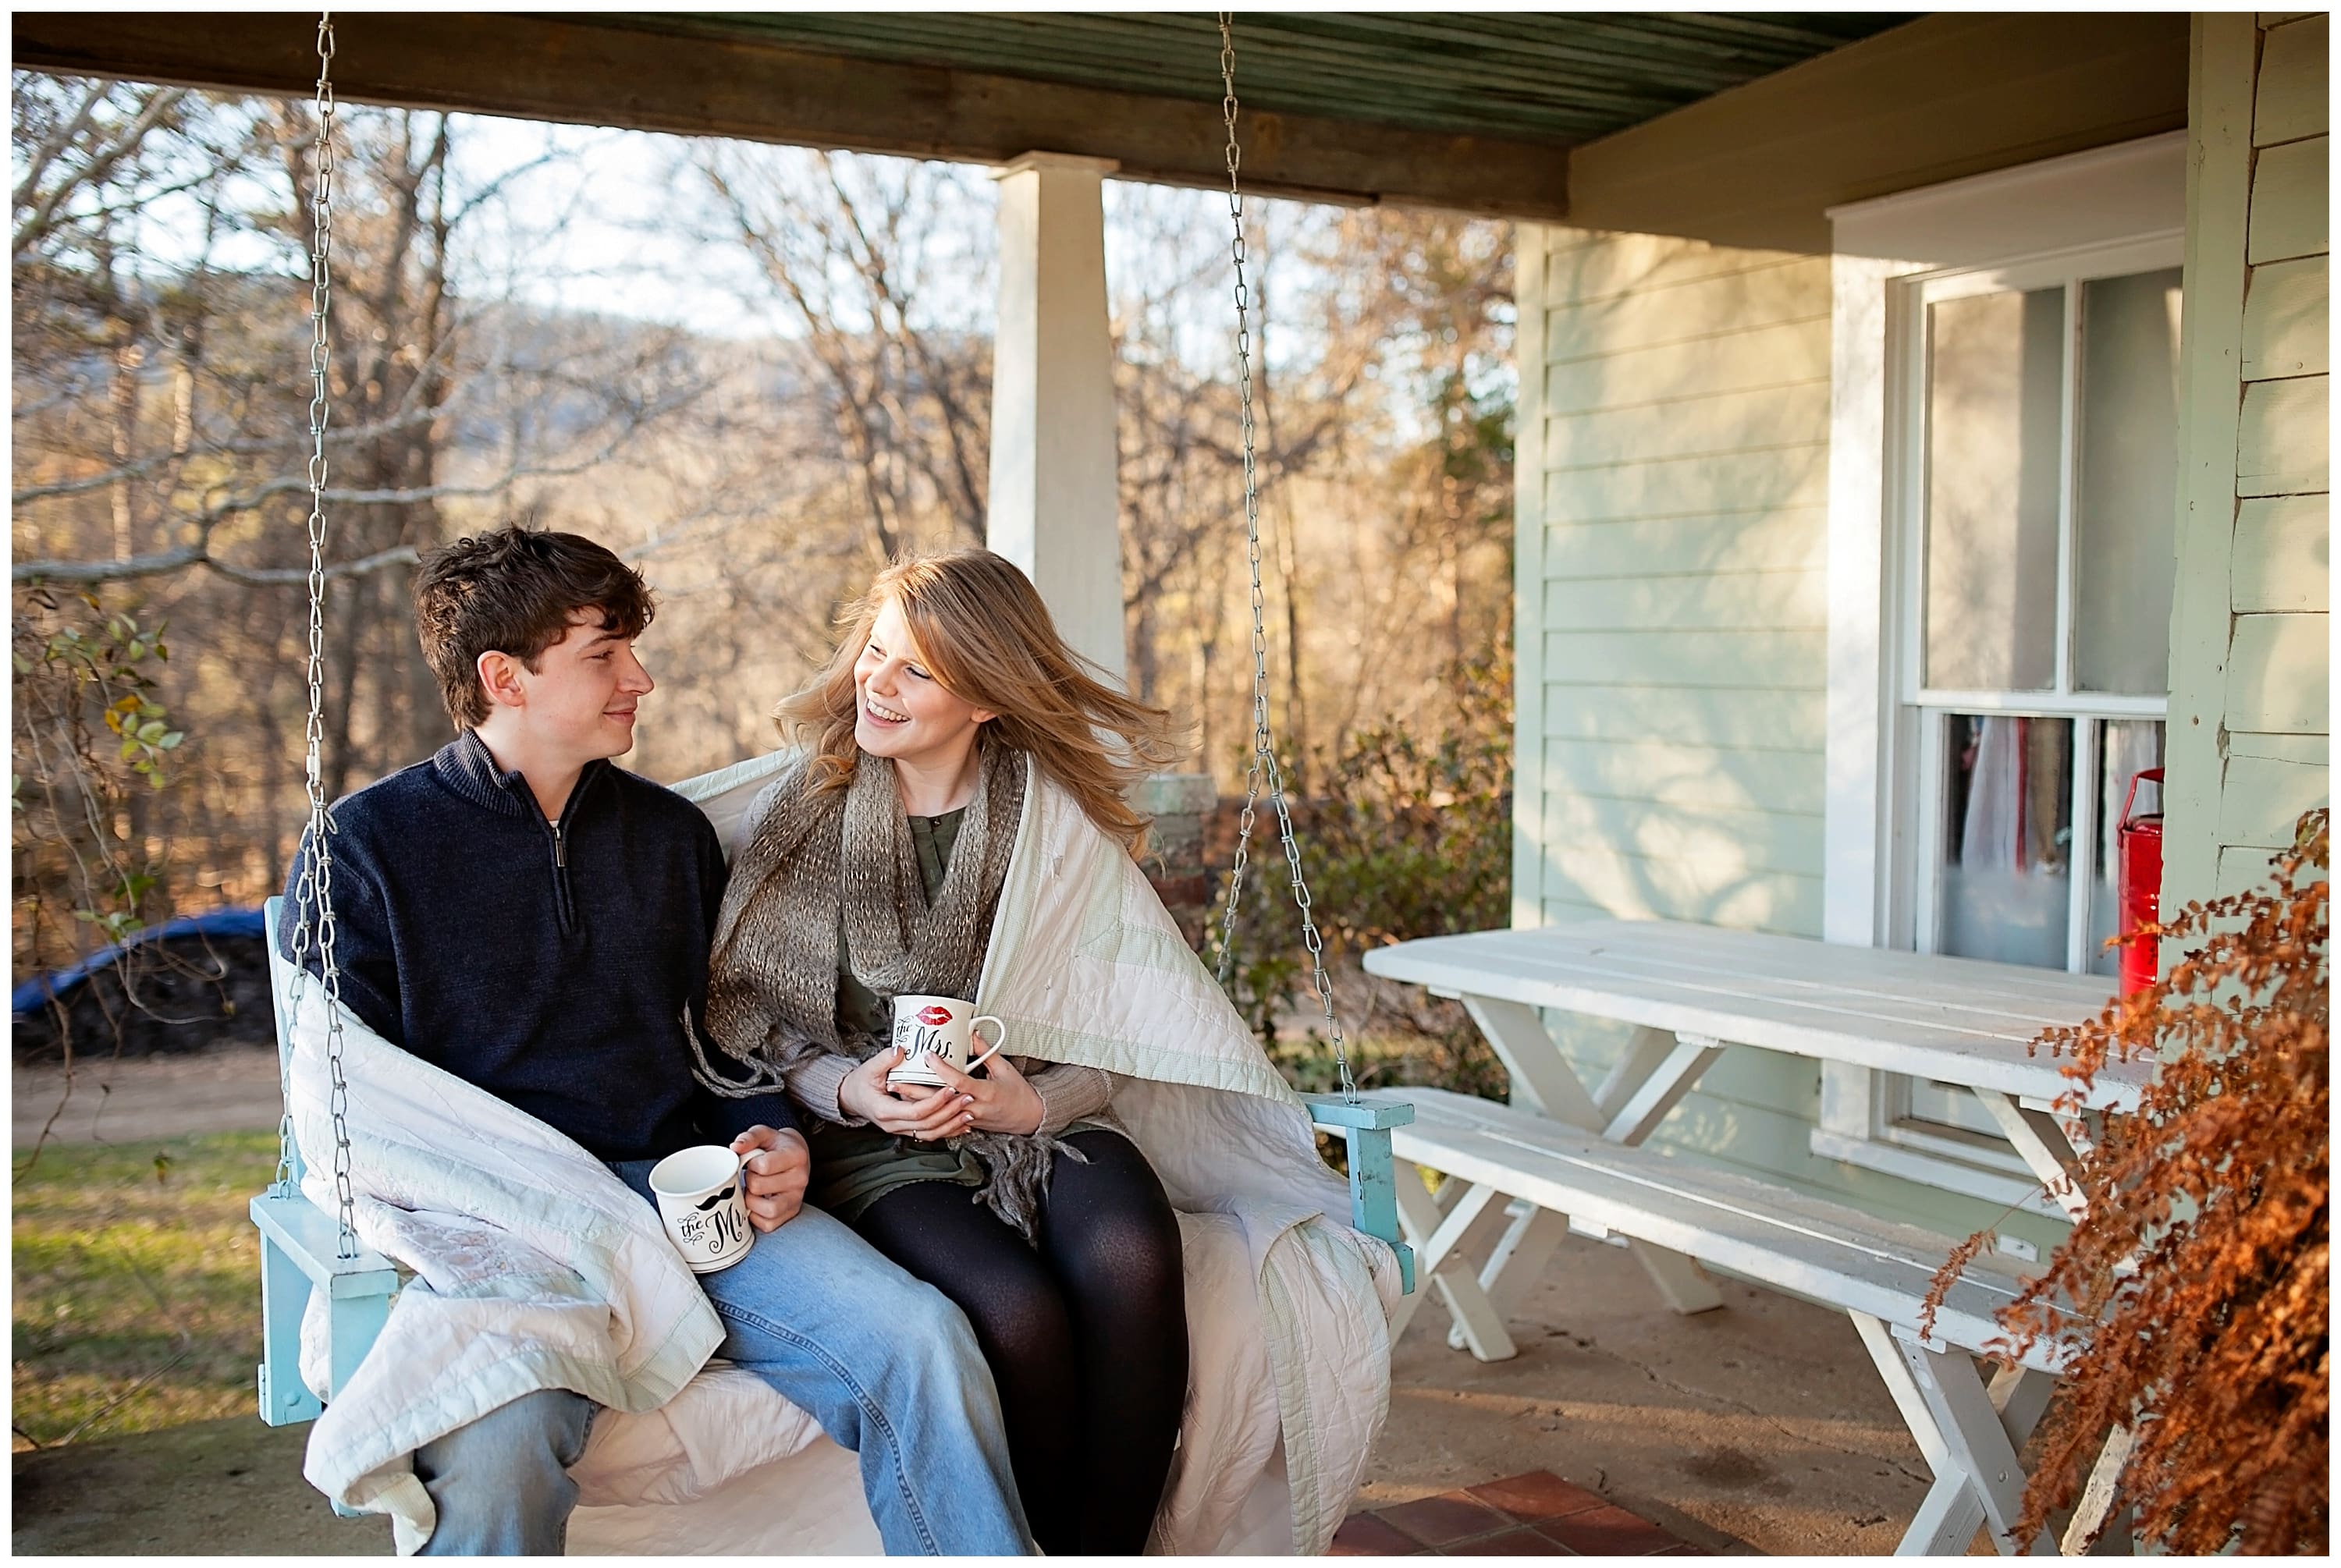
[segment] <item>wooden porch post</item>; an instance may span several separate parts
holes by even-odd
[[[1029,573],[1071,646],[1120,680],[1126,672],[1120,558],[1115,412],[1102,241],[1101,180],[1118,166],[1110,160],[1031,152],[998,171],[1001,292],[995,349],[987,543]]]

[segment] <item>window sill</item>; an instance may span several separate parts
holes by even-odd
[[[2039,1190],[2037,1183],[1989,1166],[1876,1138],[1858,1137],[1817,1126],[1808,1136],[1812,1154],[1929,1186],[2017,1208],[2027,1214],[2062,1221],[2068,1219],[2060,1207]]]

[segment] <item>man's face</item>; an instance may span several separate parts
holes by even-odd
[[[516,677],[526,698],[517,715],[530,744],[542,754],[580,766],[593,759],[621,756],[632,748],[638,701],[655,687],[624,633],[602,629],[603,611],[589,608],[573,613],[564,636],[540,654],[533,672],[515,660]]]

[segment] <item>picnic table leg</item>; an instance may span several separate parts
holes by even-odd
[[[2127,1508],[2116,1511],[2117,1484],[2133,1447],[2136,1436],[2130,1426],[2115,1426],[2096,1461],[2060,1545],[2067,1554],[2130,1554],[2132,1548]],[[2103,1526],[2095,1545],[2088,1544],[2090,1533]]]
[[[1915,1343],[1899,1331],[1892,1332],[1892,1346],[1908,1371],[1951,1467],[1978,1500],[1993,1540],[2002,1554],[2056,1554],[2056,1542],[2045,1528],[2027,1542],[2014,1533],[2021,1509],[2025,1478],[2013,1437],[1967,1354],[1959,1349],[1938,1350]],[[1948,1550],[1964,1551],[1964,1541]]]
[[[1500,1322],[1509,1318],[1540,1278],[1555,1250],[1569,1231],[1569,1216],[1519,1200],[1525,1212],[1514,1216],[1479,1275],[1479,1284]],[[1467,1342],[1459,1321],[1449,1330],[1449,1342],[1450,1348],[1465,1349]]]
[[[1647,1026],[1638,1026],[1626,1048],[1592,1096],[1598,1108],[1596,1120],[1589,1125],[1599,1127],[1608,1125],[1636,1089],[1659,1070],[1679,1042],[1672,1031]]]
[[[1906,1357],[1908,1350],[1878,1318],[1857,1312],[1848,1314],[1935,1480],[1897,1548],[1897,1555],[1963,1555],[1987,1516],[1983,1497],[1951,1444],[1947,1442],[1935,1412]],[[2011,1452],[2023,1446],[2044,1413],[2054,1386],[2053,1377],[2018,1367],[1997,1374],[1984,1398],[1996,1415]]]
[[[1981,1502],[1955,1464],[1927,1404],[1884,1323],[1868,1314],[1848,1313],[1933,1477],[1932,1484],[1896,1549],[1897,1555],[1934,1556],[1963,1554],[1984,1519]]]
[[[2086,1216],[2086,1199],[2070,1177],[2069,1168],[2077,1159],[2070,1141],[2054,1116],[2023,1107],[2003,1093],[1976,1087],[1971,1091],[2000,1127],[2021,1157],[2071,1218],[2077,1221]]]
[[[1467,995],[1462,997],[1469,1013],[1508,1070],[1514,1104],[1589,1131],[1600,1131],[1604,1117],[1531,1007],[1505,999]]]
[[[1407,1299],[1392,1320],[1390,1334],[1393,1340],[1403,1331],[1425,1294],[1437,1293],[1473,1355],[1481,1362],[1508,1360],[1519,1354],[1498,1312],[1482,1289],[1469,1259],[1457,1245],[1490,1204],[1504,1196],[1489,1186],[1470,1186],[1449,1209],[1443,1212],[1412,1166],[1395,1175],[1401,1230],[1417,1251],[1419,1277],[1431,1287]]]
[[[1604,1136],[1614,1142],[1638,1146],[1669,1113],[1695,1086],[1707,1068],[1722,1054],[1722,1044],[1709,1037],[1679,1034],[1658,1067],[1627,1095],[1601,1127]]]
[[[1461,999],[1511,1076],[1515,1103],[1589,1131],[1602,1133],[1610,1126],[1637,1126],[1643,1135],[1683,1096],[1720,1050],[1714,1041],[1681,1041],[1665,1030],[1641,1030],[1603,1085],[1603,1094],[1619,1099],[1618,1114],[1609,1116],[1587,1091],[1531,1007],[1505,999],[1467,995]],[[1635,1241],[1631,1249],[1670,1309],[1689,1315],[1721,1307],[1724,1300],[1691,1258]],[[1669,1068],[1672,1076],[1660,1079],[1652,1076]],[[1657,1106],[1657,1116],[1643,1116],[1651,1104]],[[1650,1090],[1648,1105],[1641,1103],[1644,1090]]]
[[[1625,1058],[1604,1084],[1600,1098],[1603,1136],[1623,1145],[1639,1146],[1674,1107],[1695,1087],[1704,1072],[1722,1053],[1722,1044],[1711,1038],[1648,1028],[1639,1030]],[[1691,1257],[1635,1240],[1630,1248],[1671,1310],[1688,1315],[1720,1308],[1724,1298]],[[1627,1077],[1629,1068],[1639,1076]]]
[[[1723,1297],[1694,1259],[1683,1254],[1658,1247],[1638,1240],[1630,1242],[1629,1246],[1670,1309],[1679,1315],[1689,1315],[1717,1309],[1724,1305]]]

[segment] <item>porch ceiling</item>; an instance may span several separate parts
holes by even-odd
[[[1576,144],[1601,136],[1908,21],[1916,14],[1790,13],[1762,15],[1380,13],[1241,13],[1236,18],[1240,95],[1257,109],[1439,132]],[[774,13],[603,14],[591,19],[610,25],[818,50],[873,60],[980,71],[1141,96],[1220,103],[1220,41],[1214,15],[1168,13]]]
[[[1111,158],[1129,177],[1213,184],[1221,175],[1217,25],[1211,14],[1130,13],[346,13],[337,17],[336,90],[352,100],[991,163],[1035,150]],[[1911,14],[1422,13],[1243,13],[1237,17],[1238,86],[1248,110],[1245,174],[1255,189],[1344,202],[1390,201],[1550,221],[1568,215],[1567,151],[1893,27]],[[16,66],[304,95],[315,79],[310,25],[297,14],[17,13],[13,21]]]

